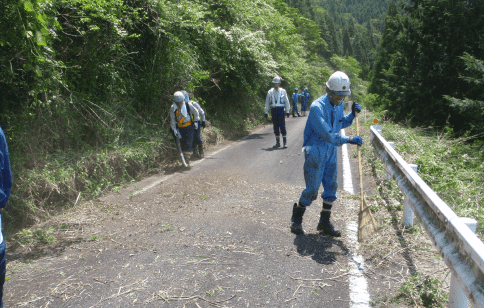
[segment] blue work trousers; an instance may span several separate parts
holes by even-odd
[[[298,108],[298,104],[297,102],[293,102],[293,107],[292,114],[294,115],[295,113],[299,113]]]
[[[283,135],[281,136],[286,136],[285,118],[284,107],[279,107],[275,108],[271,108],[271,114],[275,136],[280,136],[281,133]]]
[[[198,122],[198,127],[196,130],[194,127],[194,132],[193,145],[194,147],[203,144],[203,140],[201,138],[201,129],[200,122]]]
[[[308,206],[316,199],[320,185],[322,184],[324,190],[321,195],[322,199],[331,202],[337,199],[337,149],[334,145],[328,144],[324,147],[306,147],[305,150],[304,176],[306,185],[306,189],[301,194],[299,201],[302,206]]]
[[[193,125],[191,125],[186,127],[180,128],[178,128],[182,137],[180,141],[181,145],[182,151],[185,154],[193,154],[193,147],[194,133],[194,129]]]

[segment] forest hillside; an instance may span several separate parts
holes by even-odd
[[[142,172],[153,172],[171,154],[172,144],[168,131],[168,113],[175,91],[185,89],[206,111],[211,125],[207,131],[213,135],[223,131],[242,133],[263,120],[263,102],[274,76],[281,75],[283,88],[308,87],[313,98],[322,95],[322,85],[336,67],[331,67],[325,54],[329,46],[320,34],[320,26],[281,0],[205,0],[185,1],[149,0],[8,0],[0,2],[0,27],[9,30],[0,32],[0,125],[6,133],[15,180],[8,208],[5,212],[11,225],[23,225],[50,214],[64,204],[74,204],[81,191],[86,198],[96,196],[134,178]],[[355,95],[362,95],[364,89],[358,92],[360,65],[353,58],[333,58],[352,78]]]
[[[263,103],[272,78],[276,75],[282,76],[282,86],[290,91],[295,87],[308,87],[313,98],[322,95],[324,82],[335,69],[343,70],[350,76],[353,94],[350,99],[359,101],[364,107],[382,112],[385,118],[413,125],[443,127],[448,134],[455,132],[473,142],[482,140],[484,108],[484,4],[478,0],[421,0],[414,3],[385,0],[346,1],[306,0],[181,0],[177,1],[157,0],[9,0],[1,2],[0,35],[0,125],[5,130],[11,154],[15,185],[6,214],[14,225],[22,225],[36,220],[67,204],[74,204],[82,190],[84,197],[94,197],[145,172],[154,172],[170,155],[172,149],[168,133],[168,113],[174,91],[185,89],[207,112],[210,126],[206,133],[234,132],[240,134],[263,121]]]

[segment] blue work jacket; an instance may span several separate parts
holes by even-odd
[[[333,106],[328,99],[326,94],[311,103],[310,111],[304,131],[304,138],[303,147],[317,147],[340,146],[348,142],[350,138],[339,134],[340,130],[351,125],[354,117],[351,113],[344,115],[344,104]]]

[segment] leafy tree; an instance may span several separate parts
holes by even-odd
[[[327,52],[327,44],[320,36],[320,26],[280,0],[227,0],[222,2],[214,0],[177,1],[157,0],[112,0],[106,1],[84,0],[8,0],[0,3],[5,18],[0,18],[1,28],[10,30],[0,32],[1,79],[0,84],[2,111],[2,126],[20,131],[27,129],[27,119],[13,121],[12,114],[21,117],[29,116],[53,125],[58,133],[55,138],[42,143],[51,149],[102,144],[120,136],[112,127],[118,122],[122,124],[128,114],[144,114],[156,123],[166,116],[173,92],[184,88],[199,97],[209,112],[226,111],[220,114],[242,114],[264,98],[273,76],[277,74],[284,77],[285,83],[309,86],[316,93],[321,92],[320,79],[330,71],[317,55]],[[306,0],[299,5],[309,4]]]
[[[387,16],[385,20],[385,27],[383,33],[380,47],[378,51],[377,58],[375,62],[373,71],[371,73],[371,83],[369,87],[369,92],[383,96],[385,92],[381,86],[385,78],[384,72],[387,71],[390,66],[389,57],[396,52],[395,41],[399,34],[400,30],[400,18],[398,8],[395,3],[391,3],[388,10]]]
[[[394,9],[390,11],[386,21],[385,30],[370,87],[370,92],[378,94],[380,105],[387,110],[397,120],[411,119],[415,123],[431,125],[453,125],[457,131],[470,129],[476,123],[472,123],[460,113],[456,113],[446,96],[462,98],[468,93],[468,82],[458,76],[465,74],[466,66],[461,56],[467,53],[477,58],[483,58],[484,6],[477,6],[465,1],[437,0],[425,0],[416,5],[402,5],[405,15],[401,16]]]
[[[450,106],[454,108],[461,116],[467,119],[471,127],[476,131],[482,131],[484,124],[482,120],[484,117],[484,61],[477,59],[466,52],[464,55],[460,57],[465,63],[466,67],[466,74],[459,77],[468,84],[466,90],[460,96],[463,98],[457,98],[446,95],[443,97],[450,102]]]
[[[0,104],[3,114],[10,110],[18,112],[22,109],[18,102],[26,100],[35,104],[39,104],[39,99],[47,94],[55,83],[59,82],[59,69],[63,64],[54,60],[54,52],[52,48],[52,43],[57,31],[60,27],[59,23],[50,15],[46,14],[48,9],[37,1],[18,1],[8,0],[0,2],[0,9],[3,15],[0,19],[0,26],[2,30],[0,34],[0,93]]]
[[[349,31],[345,30],[343,30],[343,54],[347,56],[353,55],[353,50],[352,43],[350,39],[350,36]]]

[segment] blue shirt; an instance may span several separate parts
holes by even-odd
[[[305,92],[301,94],[302,96],[302,102],[304,103],[308,103],[310,97],[311,97],[309,93]]]
[[[10,191],[12,186],[12,176],[11,172],[8,148],[5,135],[2,129],[0,127],[0,209],[5,207],[10,195]]]
[[[5,135],[2,129],[0,127],[0,208],[4,208],[9,198],[12,185],[12,176],[11,172],[8,148]],[[0,231],[0,243],[4,242],[3,241],[3,236]],[[0,216],[0,228],[1,226],[1,214]]]

